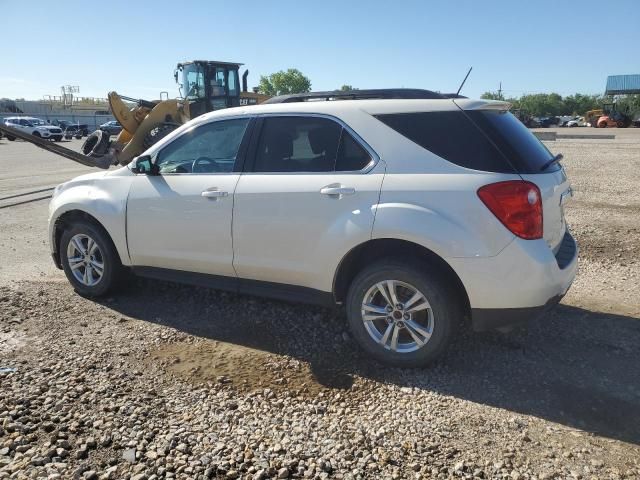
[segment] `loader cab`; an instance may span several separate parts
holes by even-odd
[[[224,62],[195,60],[178,64],[175,73],[175,80],[179,84],[181,95],[189,104],[190,117],[194,118],[205,113],[225,108],[240,106],[240,90],[239,67],[243,64]]]

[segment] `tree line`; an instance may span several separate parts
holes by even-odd
[[[602,95],[587,95],[578,93],[564,97],[557,93],[549,93],[527,94],[517,98],[512,97],[506,98],[498,92],[486,92],[481,95],[481,99],[503,100],[512,104],[514,109],[521,109],[534,116],[584,115],[586,111],[602,108],[603,104],[611,104],[612,100]],[[616,101],[616,109],[631,116],[640,114],[640,94],[619,97]]]
[[[590,95],[578,93],[564,97],[557,93],[549,93],[527,94],[517,98],[506,98],[499,92],[488,91],[481,95],[481,99],[503,100],[512,104],[514,109],[521,109],[533,116],[545,116],[584,115],[587,111],[602,108],[603,104],[613,103],[602,95]],[[258,88],[259,92],[271,96],[311,92],[311,80],[297,69],[292,68],[285,71],[279,71],[266,76],[261,76]],[[616,99],[616,109],[633,117],[640,115],[640,95],[627,95]],[[346,91],[358,89],[350,85],[346,84],[341,86],[339,90]]]

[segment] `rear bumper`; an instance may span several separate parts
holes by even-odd
[[[545,305],[534,307],[494,309],[472,309],[471,313],[472,327],[474,331],[479,332],[501,328],[529,322],[539,318],[561,301],[564,295],[558,295],[548,300]]]
[[[556,255],[543,240],[515,240],[496,257],[468,259],[448,259],[464,285],[467,292],[471,309],[471,321],[473,329],[478,331],[502,327],[537,318],[554,305],[564,296],[572,284],[577,272],[578,260],[578,248],[571,234],[567,231]]]

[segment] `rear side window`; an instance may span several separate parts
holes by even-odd
[[[543,166],[554,156],[539,139],[531,133],[525,125],[507,111],[479,111],[469,111],[465,112],[472,120],[489,138],[509,160],[519,173],[540,173]],[[560,169],[560,165],[556,163],[545,169],[545,173]]]
[[[253,172],[314,172],[359,171],[371,162],[371,158],[367,151],[338,123],[330,119],[318,117],[285,116],[265,118],[260,135]]]
[[[407,138],[429,151],[457,165],[467,168],[484,171],[503,173],[513,173],[514,169],[476,125],[461,111],[442,111],[438,112],[426,112],[378,115],[376,118]]]

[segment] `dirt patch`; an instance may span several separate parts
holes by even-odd
[[[204,340],[193,342],[181,342],[162,345],[149,352],[149,361],[171,373],[184,377],[193,383],[212,382],[231,384],[239,390],[245,392],[268,388],[272,390],[286,390],[297,395],[309,394],[314,395],[321,391],[328,390],[328,384],[337,387],[348,388],[352,382],[345,382],[339,371],[332,369],[313,369],[308,363],[272,354],[268,352],[236,344],[212,340]],[[328,381],[327,376],[333,377]]]

